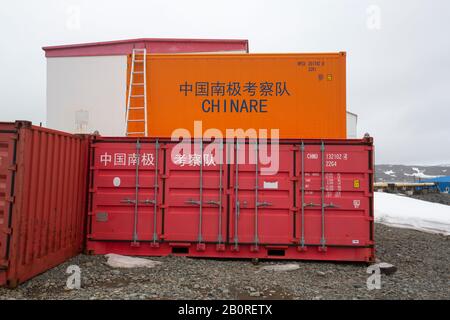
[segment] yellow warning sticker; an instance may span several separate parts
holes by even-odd
[[[358,179],[354,180],[354,188],[360,188],[360,181],[361,180]]]
[[[328,74],[327,76],[327,80],[330,81],[333,79],[333,75],[332,74]]]

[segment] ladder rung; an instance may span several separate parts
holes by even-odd
[[[134,60],[134,62],[139,62],[140,63],[146,61],[144,60]]]
[[[145,107],[130,107],[129,110],[141,110],[145,109]]]
[[[134,119],[132,120],[128,120],[128,122],[145,122],[145,119]]]
[[[133,71],[133,73],[138,74],[142,74],[145,72],[141,71]]]
[[[142,85],[143,87],[144,83],[135,83],[131,85],[138,86],[138,85],[141,86]]]
[[[144,97],[144,95],[131,95],[131,98],[135,98]]]

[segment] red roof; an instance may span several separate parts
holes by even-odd
[[[248,40],[224,39],[175,39],[153,38],[134,39],[113,41],[53,46],[42,47],[46,57],[90,56],[113,55],[126,55],[131,53],[133,48],[146,48],[148,53],[191,53],[198,52],[243,51],[248,52]]]

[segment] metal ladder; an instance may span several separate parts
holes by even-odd
[[[133,49],[132,54],[132,60],[127,100],[126,123],[126,136],[148,136],[147,127],[147,103],[146,70],[146,48],[143,49]],[[131,123],[139,123],[139,129],[131,131],[129,129]],[[144,118],[137,118],[132,115],[137,113],[139,114],[139,110],[143,110]],[[143,94],[135,94],[133,93],[137,87],[143,87]],[[135,75],[140,74],[142,75],[142,82],[136,82]],[[142,65],[142,71],[137,71],[135,70],[136,64]],[[137,106],[135,98],[138,98],[139,103]]]

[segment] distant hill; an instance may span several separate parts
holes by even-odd
[[[446,176],[450,175],[450,165],[430,166],[402,165],[375,165],[375,182],[411,182],[418,181],[421,179],[433,178],[439,176]]]

